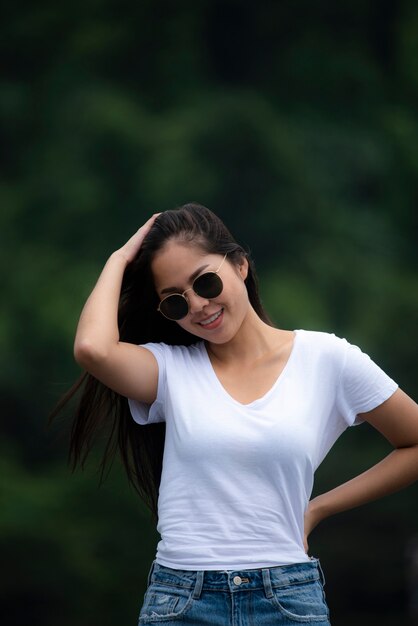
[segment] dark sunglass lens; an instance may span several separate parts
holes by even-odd
[[[219,296],[223,288],[223,284],[221,279],[216,273],[212,272],[208,272],[198,277],[193,284],[193,288],[196,293],[201,297],[210,299]]]
[[[160,304],[160,310],[164,315],[170,319],[175,320],[179,320],[185,317],[188,313],[188,304],[186,300],[183,296],[179,295],[171,295],[163,300]]]

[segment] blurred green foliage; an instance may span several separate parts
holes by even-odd
[[[417,210],[418,136],[418,7],[412,0],[347,3],[261,0],[257,3],[229,0],[130,3],[101,0],[27,4],[19,0],[6,6],[0,26],[2,143],[0,188],[1,276],[4,295],[0,311],[2,458],[0,541],[8,578],[1,591],[9,625],[27,623],[57,626],[134,623],[158,537],[147,512],[129,489],[118,465],[99,492],[93,461],[85,474],[71,475],[65,465],[67,419],[58,422],[52,432],[45,429],[46,414],[79,373],[72,359],[72,341],[79,313],[108,255],[134,232],[150,214],[194,200],[211,207],[253,253],[259,271],[263,300],[279,327],[302,327],[334,332],[361,346],[410,394],[417,398],[416,328],[418,304]],[[409,539],[418,533],[416,487],[388,499],[328,521],[312,536],[312,546],[324,560],[334,624],[407,623],[406,551]],[[331,487],[377,461],[388,449],[386,442],[364,426],[346,432],[318,472],[316,491]]]

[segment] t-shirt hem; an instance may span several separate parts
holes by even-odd
[[[212,571],[225,570],[234,571],[254,569],[278,567],[281,566],[294,565],[311,561],[311,557],[305,553],[305,557],[298,557],[286,559],[279,559],[275,561],[265,561],[230,563],[210,563],[197,565],[193,565],[174,563],[168,560],[162,559],[158,557],[155,559],[158,564],[173,569],[191,571]]]

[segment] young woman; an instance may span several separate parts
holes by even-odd
[[[86,457],[97,429],[108,422],[119,445],[128,475],[154,514],[161,537],[150,571],[139,624],[268,626],[301,623],[325,626],[330,623],[319,560],[307,555],[309,533],[324,518],[399,490],[418,478],[418,405],[359,348],[332,334],[301,330],[291,331],[275,328],[261,306],[253,263],[242,247],[238,245],[219,218],[206,208],[194,203],[152,216],[123,247],[112,253],[82,311],[75,340],[75,359],[88,373],[83,376],[84,388],[72,434],[71,451],[74,464]],[[382,462],[352,480],[310,501],[314,472],[339,436],[349,425],[366,420],[389,440],[395,449]],[[105,460],[113,446],[110,438]]]

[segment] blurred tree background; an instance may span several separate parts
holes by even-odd
[[[411,395],[417,399],[416,327],[418,304],[417,246],[418,100],[418,4],[410,0],[355,0],[341,4],[325,0],[261,0],[257,3],[234,0],[127,1],[95,0],[16,2],[5,5],[0,26],[2,138],[0,196],[2,306],[0,314],[1,360],[1,481],[0,548],[3,562],[2,607],[7,625],[78,626],[135,624],[158,538],[148,512],[129,487],[118,463],[99,491],[95,458],[84,473],[71,474],[66,465],[68,413],[48,432],[46,414],[79,374],[71,352],[78,315],[108,255],[125,241],[152,214],[194,200],[212,208],[252,252],[259,270],[263,300],[279,327],[329,330],[361,346]],[[418,532],[418,503],[416,486],[383,500],[324,522],[311,537],[311,551],[321,558],[327,578],[327,595],[335,626],[417,624],[417,596],[412,577]],[[316,492],[327,489],[370,466],[390,450],[386,442],[366,424],[346,431],[317,473]]]

